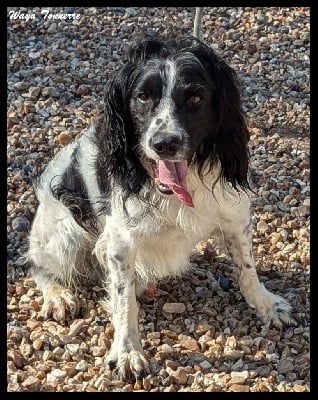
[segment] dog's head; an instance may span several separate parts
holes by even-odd
[[[228,65],[217,57],[210,47],[195,39],[167,40],[149,38],[137,40],[129,49],[127,62],[110,82],[106,92],[103,140],[106,146],[105,150],[111,157],[111,172],[133,193],[137,193],[147,178],[152,178],[157,182],[159,191],[165,194],[175,193],[185,204],[192,205],[191,197],[186,189],[186,175],[189,167],[196,167],[200,175],[206,166],[212,168],[217,160],[221,166],[221,178],[235,186],[247,186],[247,171],[248,167],[247,144],[249,136],[241,108],[241,101],[235,73]],[[126,180],[130,177],[130,183]]]

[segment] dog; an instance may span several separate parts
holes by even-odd
[[[207,45],[197,39],[191,37],[182,39],[140,38],[130,45],[126,61],[107,83],[103,113],[83,134],[58,152],[37,181],[35,187],[39,204],[30,232],[27,258],[31,265],[31,275],[43,293],[42,316],[62,322],[78,313],[79,307],[76,290],[83,283],[87,285],[97,282],[106,289],[105,307],[110,312],[114,329],[114,339],[105,364],[123,379],[139,378],[150,372],[142,348],[137,320],[138,309],[136,297],[148,285],[166,276],[177,276],[186,271],[189,265],[189,257],[196,243],[209,237],[216,228],[221,228],[226,246],[237,268],[239,288],[249,306],[253,308],[265,324],[286,325],[293,324],[292,308],[283,298],[268,291],[259,281],[252,255],[248,140],[249,132],[242,108],[239,82],[235,71]]]

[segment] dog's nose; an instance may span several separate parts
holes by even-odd
[[[182,139],[178,136],[175,135],[166,137],[161,137],[159,136],[154,138],[152,142],[152,146],[154,150],[159,156],[164,157],[170,157],[175,155],[180,148],[181,147]]]

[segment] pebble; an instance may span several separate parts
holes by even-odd
[[[257,376],[258,375],[262,377],[267,377],[269,375],[270,371],[271,371],[269,366],[268,365],[265,365],[261,366],[257,368],[256,369]]]
[[[264,221],[263,222],[262,220],[257,223],[257,230],[261,233],[263,234],[264,233],[268,231],[269,229],[269,228],[268,224]]]
[[[69,343],[71,344],[68,344],[65,346],[68,351],[72,354],[77,354],[78,351],[80,346],[79,344],[75,344]]]
[[[186,308],[185,309],[185,305],[182,303],[165,303],[163,306],[163,311],[167,313],[171,313],[180,314],[184,313]]]
[[[193,351],[198,351],[199,349],[199,347],[197,341],[193,339],[181,339],[180,342],[181,346],[185,348],[186,349]]]
[[[229,391],[232,392],[250,392],[250,390],[249,386],[245,385],[238,384],[234,384],[230,386]]]
[[[76,370],[79,371],[86,371],[88,366],[88,363],[84,360],[80,360],[82,361],[79,361],[75,367]]]
[[[72,137],[69,133],[65,132],[61,132],[57,137],[58,142],[62,145],[64,146],[68,144],[71,141]]]
[[[21,232],[27,232],[30,228],[30,222],[27,218],[23,216],[21,216],[14,218],[12,221],[12,228],[14,231]]]
[[[59,380],[65,378],[66,374],[66,372],[60,369],[54,369],[52,370],[50,375],[51,375],[53,379],[55,379]]]
[[[277,371],[282,374],[284,374],[288,372],[293,371],[294,367],[293,362],[289,360],[282,359],[281,361],[280,359],[277,365]]]
[[[22,383],[22,385],[25,390],[28,391],[34,392],[39,391],[41,385],[41,381],[37,378],[33,376],[28,376]]]
[[[171,374],[171,378],[172,377],[174,382],[178,384],[183,385],[187,383],[188,378],[188,374],[184,368],[183,367],[179,367],[175,372],[174,370]]]
[[[200,364],[199,362],[200,367],[204,370],[207,370],[211,368],[212,366],[210,362],[206,360],[202,361]]]

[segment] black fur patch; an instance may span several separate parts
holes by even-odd
[[[61,183],[51,188],[54,197],[70,210],[75,221],[85,230],[92,233],[97,233],[97,225],[96,216],[92,207],[92,205],[88,197],[87,191],[81,175],[79,171],[77,157],[76,159],[77,147],[73,153],[72,158],[73,160],[63,175]]]

